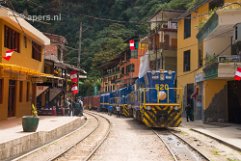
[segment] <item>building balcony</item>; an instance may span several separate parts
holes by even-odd
[[[108,77],[120,74],[120,71],[115,71],[117,72],[106,73],[108,72],[104,73],[103,72],[103,77]]]
[[[207,65],[203,68],[204,74],[204,78],[205,80],[214,79],[233,79],[236,71],[237,66],[241,66],[241,57],[238,55],[229,55],[225,56],[221,56],[217,58],[211,63]]]
[[[233,5],[227,6],[222,9],[218,9],[207,21],[200,29],[197,35],[197,37],[199,41],[203,41],[205,39],[211,39],[215,37],[227,35],[232,36],[234,28],[234,25],[241,22],[241,9],[239,5],[238,6],[234,4]]]

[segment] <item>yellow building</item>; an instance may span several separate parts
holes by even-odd
[[[232,120],[233,116],[230,114],[236,111],[231,110],[233,105],[228,102],[231,102],[230,95],[231,86],[235,70],[235,63],[237,66],[238,62],[221,63],[220,60],[227,59],[232,59],[232,54],[231,50],[232,44],[232,39],[235,23],[241,22],[239,11],[231,11],[229,7],[233,5],[233,2],[241,2],[237,0],[203,0],[188,12],[184,14],[179,18],[178,25],[178,55],[177,60],[178,64],[177,77],[177,81],[178,87],[183,88],[183,103],[184,107],[189,102],[194,108],[194,119],[201,119],[204,121],[215,121],[236,122]],[[237,4],[235,8],[236,8],[241,6]]]
[[[44,66],[44,61],[43,50],[44,46],[49,44],[50,40],[39,31],[22,18],[16,13],[9,9],[1,6],[0,9],[0,50],[1,54],[0,59],[0,120],[6,119],[10,117],[20,117],[27,114],[31,114],[31,103],[36,104],[36,82],[41,81],[41,78],[52,77],[49,75],[42,73]],[[5,54],[7,49],[16,49],[9,61],[4,59]]]

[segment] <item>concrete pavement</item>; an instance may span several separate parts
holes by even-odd
[[[186,120],[184,118],[183,121],[179,129],[182,130],[182,128],[187,128],[193,130],[193,131],[201,133],[227,145],[241,152],[241,124],[220,123],[213,123],[205,124],[200,120],[195,121],[191,122],[186,122]]]
[[[79,117],[45,116],[40,116],[39,126],[36,132],[23,132],[21,118],[12,118],[4,121],[0,121],[0,160],[4,160],[14,158],[25,153],[30,151],[43,145],[59,138],[64,135],[69,133],[80,127],[80,126],[84,124],[85,120],[83,117]]]

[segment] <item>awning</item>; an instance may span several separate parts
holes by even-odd
[[[53,76],[53,75],[40,72],[36,71],[37,70],[33,70],[29,68],[23,67],[17,65],[9,64],[0,63],[0,70],[1,68],[16,72],[21,72],[34,77],[43,77],[57,79],[64,79],[64,78]]]

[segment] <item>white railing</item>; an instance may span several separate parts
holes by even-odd
[[[218,63],[222,63],[237,62],[241,62],[241,56],[239,55],[225,55],[223,56],[219,56],[218,59]]]

